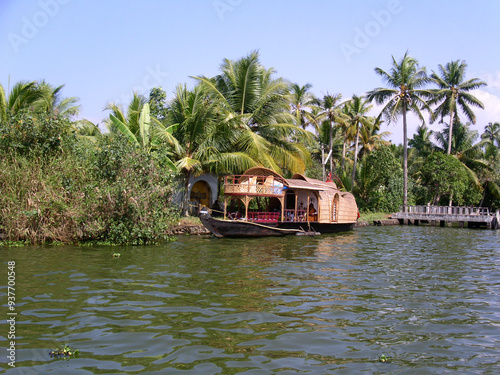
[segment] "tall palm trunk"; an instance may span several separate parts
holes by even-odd
[[[185,217],[189,216],[189,184],[191,173],[191,171],[186,171],[185,183],[184,190],[183,202],[182,207],[182,215]]]
[[[344,138],[343,146],[342,157],[341,167],[342,171],[344,171],[345,165],[346,148],[346,139]]]
[[[333,175],[333,129],[332,120],[330,117],[329,122],[329,130],[330,140],[329,138],[330,146],[330,174]]]
[[[452,137],[453,127],[453,111],[451,111],[450,114],[450,122],[448,140],[448,145],[447,154],[451,154]]]
[[[322,170],[322,181],[326,181],[325,177],[326,173],[326,167],[325,169],[326,163],[324,152],[324,145],[321,145],[321,152]]]
[[[355,147],[354,160],[352,176],[352,180],[351,191],[353,190],[355,184],[355,180],[357,163],[357,159],[359,142],[359,120],[356,124],[356,136]]]
[[[408,212],[408,161],[407,138],[407,130],[406,107],[406,101],[403,104],[403,113],[402,111],[403,117],[403,163],[404,183],[403,206],[403,212]]]
[[[487,191],[486,186],[483,190],[483,193],[482,198],[480,202],[479,207],[482,207],[484,199],[485,199],[486,193]]]

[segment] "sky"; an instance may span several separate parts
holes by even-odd
[[[500,122],[500,22],[500,1],[482,0],[360,0],[356,1],[319,0],[111,0],[0,0],[0,83],[6,90],[18,81],[44,80],[55,86],[64,85],[62,96],[78,97],[81,110],[79,117],[99,124],[110,115],[104,109],[109,102],[127,105],[134,91],[147,96],[151,87],[162,87],[170,100],[178,83],[193,87],[196,83],[192,76],[216,76],[224,59],[237,60],[257,49],[262,66],[275,69],[275,78],[282,77],[298,85],[312,84],[311,92],[317,96],[341,93],[344,100],[384,85],[374,68],[390,70],[393,56],[398,62],[407,51],[430,73],[450,61],[463,60],[468,64],[466,79],[479,78],[489,85],[472,93],[484,103],[485,109],[474,109],[478,121],[472,128],[482,133],[489,122]],[[396,122],[382,125],[381,131],[392,132],[388,139],[397,144],[402,144],[402,125]],[[408,134],[410,139],[421,122],[410,117]],[[427,124],[431,130],[442,130],[442,124]],[[381,107],[375,106],[371,113],[378,116]]]

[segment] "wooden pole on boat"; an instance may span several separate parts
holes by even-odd
[[[308,193],[307,195],[307,199],[306,212],[305,216],[306,215],[308,223],[310,221],[309,212],[310,197]]]
[[[295,204],[294,217],[294,221],[298,221],[297,212],[297,205],[298,197],[296,193],[295,196]]]
[[[284,211],[285,199],[285,195],[282,196],[284,197],[279,198],[279,200],[281,204],[281,221],[285,221],[284,216]]]

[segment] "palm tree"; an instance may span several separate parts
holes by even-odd
[[[331,171],[333,177],[333,166],[336,165],[336,162],[340,161],[342,165],[342,170],[345,163],[345,153],[346,145],[344,132],[344,128],[337,123],[332,128],[328,120],[323,120],[320,124],[317,138],[322,151],[321,154],[321,159],[323,174],[323,180],[325,180],[327,159],[325,161],[324,146],[331,143],[330,150],[332,150],[330,158]],[[339,174],[341,170],[336,170],[335,174]]]
[[[43,93],[38,89],[36,81],[29,82],[23,81],[19,81],[13,86],[11,91],[7,94],[2,86],[0,84],[0,121],[5,120],[8,114],[13,115],[17,114],[20,111],[26,109],[37,109],[41,107]]]
[[[111,115],[124,124],[132,134],[139,134],[139,119],[141,111],[144,105],[147,101],[144,96],[140,95],[136,92],[133,92],[133,96],[130,101],[125,112],[121,105],[119,105],[113,102],[107,104],[104,110],[111,110]],[[108,129],[110,133],[114,133],[121,132],[118,127],[116,123],[112,121],[110,116],[110,120],[105,121],[105,124]]]
[[[485,128],[484,132],[481,136],[482,139],[487,141],[485,148],[485,158],[491,158],[495,159],[500,153],[500,123],[497,122],[493,123],[490,122]]]
[[[7,97],[4,89],[0,84],[0,121],[6,118],[7,114],[14,115],[20,111],[28,109],[35,110],[39,110],[52,113],[57,113],[64,117],[69,118],[78,114],[80,106],[76,104],[79,99],[75,97],[65,98],[61,98],[61,92],[64,86],[53,87],[53,86],[44,81],[40,82],[34,81],[29,82],[21,81],[15,84]]]
[[[178,85],[175,95],[169,106],[167,121],[175,130],[174,134],[178,142],[175,148],[172,148],[172,153],[177,169],[183,173],[185,178],[185,190],[183,206],[183,214],[188,215],[188,200],[189,182],[191,175],[206,172],[214,172],[225,173],[237,171],[241,172],[250,167],[256,165],[255,161],[248,155],[238,152],[232,152],[232,149],[237,142],[242,129],[226,127],[227,123],[223,121],[215,102],[208,99],[206,88],[200,85],[196,86],[193,90],[188,90],[185,85]]]
[[[435,134],[434,131],[430,130],[425,125],[421,125],[417,127],[416,133],[412,136],[414,137],[408,141],[408,145],[412,148],[416,150],[418,154],[425,157],[429,156],[436,147],[431,141],[431,137]]]
[[[430,111],[428,104],[424,99],[430,95],[429,91],[420,89],[429,82],[425,68],[420,68],[417,60],[410,56],[406,52],[402,59],[398,62],[392,56],[392,66],[389,73],[379,68],[374,69],[376,73],[381,76],[383,81],[388,85],[388,88],[377,88],[369,92],[367,95],[368,100],[374,101],[378,104],[385,104],[380,115],[383,115],[389,123],[393,122],[402,116],[403,122],[403,161],[404,189],[403,206],[406,213],[408,202],[408,156],[407,133],[407,112],[414,112],[424,124],[425,122],[421,111],[422,107]]]
[[[149,105],[144,97],[134,92],[126,113],[124,113],[123,109],[115,103],[109,103],[104,110],[112,110],[106,125],[111,134],[121,134],[131,143],[143,148],[147,153],[158,149],[161,143],[167,143],[173,147],[177,147],[177,141],[172,134],[176,126],[165,126],[158,120],[150,115]],[[175,170],[175,165],[167,159],[167,163],[171,169]]]
[[[361,127],[359,134],[359,138],[361,145],[360,150],[358,154],[358,158],[362,158],[367,155],[374,150],[375,150],[384,145],[388,146],[391,142],[383,140],[392,133],[386,131],[379,134],[380,126],[382,122],[379,118],[368,117],[365,125]]]
[[[497,122],[493,123],[490,122],[485,128],[485,130],[481,137],[484,139],[488,139],[492,145],[495,145],[500,148],[500,123]]]
[[[344,170],[345,166],[345,162],[347,157],[346,154],[349,145],[349,149],[355,141],[356,137],[356,129],[352,125],[350,114],[349,100],[342,106],[341,112],[345,119],[345,121],[339,122],[337,123],[337,127],[341,129],[343,136],[344,143],[342,156],[341,169]],[[353,158],[349,161],[353,163]],[[352,180],[352,174],[351,177]]]
[[[318,104],[318,100],[309,91],[313,85],[308,83],[305,85],[301,86],[297,84],[292,84],[290,88],[289,100],[292,113],[296,120],[296,124],[300,126],[305,130],[308,125],[314,125],[317,129],[317,125],[314,117],[312,113],[312,109]]]
[[[331,94],[327,93],[320,102],[320,106],[321,110],[319,117],[319,121],[323,121],[328,123],[329,129],[329,149],[332,153],[330,156],[330,172],[333,173],[333,144],[334,124],[336,124],[343,129],[347,129],[347,117],[342,114],[341,108],[346,103],[341,103],[342,96],[343,95],[339,93],[335,94]],[[344,141],[342,157],[342,169],[344,168],[345,152],[346,149]]]
[[[207,96],[216,104],[221,120],[226,123],[226,129],[232,129],[239,128],[241,137],[238,142],[238,150],[246,153],[260,164],[281,173],[283,168],[293,172],[304,172],[306,163],[310,162],[310,156],[300,140],[312,140],[312,134],[304,130],[295,124],[295,119],[289,111],[289,104],[287,100],[289,93],[289,84],[281,78],[273,79],[274,70],[264,68],[259,61],[259,56],[256,51],[236,62],[225,59],[221,67],[221,73],[214,78],[200,77],[192,77],[200,81]]]
[[[354,161],[352,175],[352,180],[353,186],[355,183],[356,169],[357,165],[358,151],[360,127],[368,125],[369,121],[367,114],[372,108],[364,98],[354,95],[353,96],[350,102],[346,104],[347,109],[347,113],[349,117],[351,126],[353,128],[355,136],[355,140]]]
[[[477,89],[486,85],[485,81],[480,81],[477,77],[464,82],[465,72],[467,65],[465,61],[456,60],[446,64],[445,66],[439,65],[440,76],[433,71],[431,75],[431,79],[439,88],[431,91],[433,96],[429,104],[439,104],[435,111],[435,115],[439,117],[443,122],[443,118],[449,115],[449,124],[453,124],[455,120],[458,121],[458,109],[460,108],[470,122],[475,123],[477,118],[469,106],[475,106],[483,109],[484,105],[475,97],[468,92]],[[449,132],[448,139],[452,141],[453,126],[449,126]],[[447,154],[451,153],[452,142],[450,141],[448,144]]]
[[[86,119],[81,119],[76,124],[76,129],[77,135],[83,138],[87,139],[93,143],[103,136],[101,131],[97,125]]]
[[[48,112],[57,113],[64,117],[69,118],[77,116],[80,110],[81,106],[76,104],[79,100],[77,97],[61,97],[61,92],[64,86],[62,85],[55,87],[44,81],[37,84],[37,88],[41,93],[41,97],[39,100],[41,107]]]
[[[450,125],[446,123],[443,131],[434,133],[434,136],[439,149],[444,153],[447,149],[451,149],[451,154],[458,155],[462,153],[466,150],[473,150],[476,155],[478,155],[483,151],[479,148],[490,142],[486,139],[482,139],[479,143],[474,144],[478,137],[478,131],[470,129],[471,124],[469,123],[464,124],[456,120],[453,125],[453,129],[452,134],[454,134],[452,141],[450,142],[449,136],[450,132],[449,129]]]

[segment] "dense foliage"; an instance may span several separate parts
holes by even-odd
[[[464,194],[469,181],[468,176],[464,167],[456,157],[439,152],[435,152],[428,158],[426,163],[421,170],[424,185],[427,186],[427,201],[430,201],[434,204],[438,204],[442,196],[452,197],[457,201],[459,205],[464,205]]]
[[[362,166],[362,183],[359,183],[355,192],[358,197],[358,204],[360,209],[370,211],[397,212],[403,203],[403,171],[400,163],[387,145],[374,151],[364,158]]]
[[[25,156],[32,155],[42,155],[47,158],[62,152],[63,140],[71,135],[72,123],[67,119],[61,116],[44,112],[35,112],[27,110],[22,110],[11,116],[7,116],[7,119],[0,124],[0,146],[2,150],[13,152],[19,155]]]
[[[0,184],[3,188],[0,197],[2,212],[0,219],[0,228],[5,240],[33,243],[51,243],[56,242],[73,243],[87,241],[122,244],[145,244],[168,238],[167,233],[178,216],[171,204],[172,189],[174,176],[159,154],[151,154],[122,140],[102,137],[93,147],[71,135],[71,123],[56,116],[51,118],[53,126],[47,126],[50,132],[41,132],[32,149],[26,144],[18,143],[16,137],[4,137],[1,145],[0,170]],[[61,130],[69,134],[63,142],[58,136],[58,142],[52,141],[52,129],[62,124],[67,124]],[[28,117],[31,123],[44,123],[46,116],[33,116]]]

